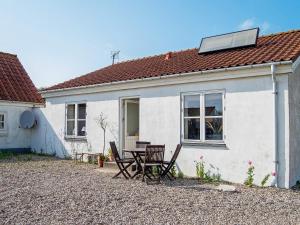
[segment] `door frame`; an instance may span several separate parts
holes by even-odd
[[[124,145],[125,147],[125,133],[126,129],[125,122],[126,110],[123,104],[124,102],[125,104],[125,100],[138,99],[139,101],[139,127],[140,125],[140,118],[141,120],[140,111],[140,96],[136,95],[138,96],[132,96],[120,97],[119,100],[119,141],[119,148],[120,153],[122,152],[123,148]],[[123,119],[124,117],[124,121]]]

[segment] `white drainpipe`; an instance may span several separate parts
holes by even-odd
[[[274,125],[274,129],[273,133],[274,137],[274,156],[275,170],[276,174],[275,185],[278,186],[278,169],[279,165],[278,156],[278,126],[277,99],[278,91],[277,87],[276,72],[276,68],[275,64],[271,64],[272,85],[273,103],[273,111]]]

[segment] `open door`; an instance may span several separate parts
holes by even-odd
[[[136,144],[136,141],[140,140],[139,139],[139,99],[137,98],[134,98],[130,99],[123,99],[122,105],[123,110],[122,115],[122,128],[123,126],[122,133],[122,148],[125,149],[135,148]]]

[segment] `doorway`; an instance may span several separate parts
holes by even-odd
[[[121,145],[122,149],[126,149],[135,148],[136,144],[136,141],[140,140],[139,139],[139,109],[139,98],[127,98],[121,100],[121,112],[122,124]]]

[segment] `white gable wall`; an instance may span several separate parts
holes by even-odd
[[[118,141],[119,137],[119,102],[121,97],[140,96],[140,140],[150,141],[154,144],[166,144],[166,157],[170,157],[176,146],[180,141],[180,93],[187,92],[222,89],[226,92],[224,119],[224,127],[226,148],[220,147],[184,146],[177,160],[178,167],[186,176],[195,176],[195,161],[203,154],[207,168],[215,171],[218,170],[224,180],[242,183],[246,177],[247,165],[248,160],[252,160],[255,167],[255,182],[259,184],[265,175],[274,171],[274,132],[272,84],[271,75],[258,77],[214,81],[198,82],[187,84],[179,84],[160,87],[140,88],[127,90],[47,98],[46,108],[35,110],[40,120],[38,128],[32,133],[32,148],[37,150],[42,149],[51,153],[56,152],[60,157],[70,154],[74,151],[87,151],[89,144],[94,152],[102,151],[103,141],[102,130],[95,124],[95,117],[102,112],[107,116],[110,128],[107,134],[106,148],[109,148],[108,142],[113,140]],[[278,76],[279,86],[279,107],[279,148],[280,156],[279,177],[280,187],[289,187],[289,167],[288,163],[289,155],[289,145],[288,82],[287,74]],[[87,102],[87,142],[64,140],[65,108],[67,102]]]
[[[0,112],[4,112],[7,117],[6,120],[7,127],[6,131],[2,132],[1,130],[0,135],[0,149],[19,149],[30,148],[31,142],[31,130],[29,129],[23,129],[19,127],[19,120],[21,113],[25,111],[26,110],[31,110],[31,107],[23,104],[20,104],[8,102],[0,102]]]

